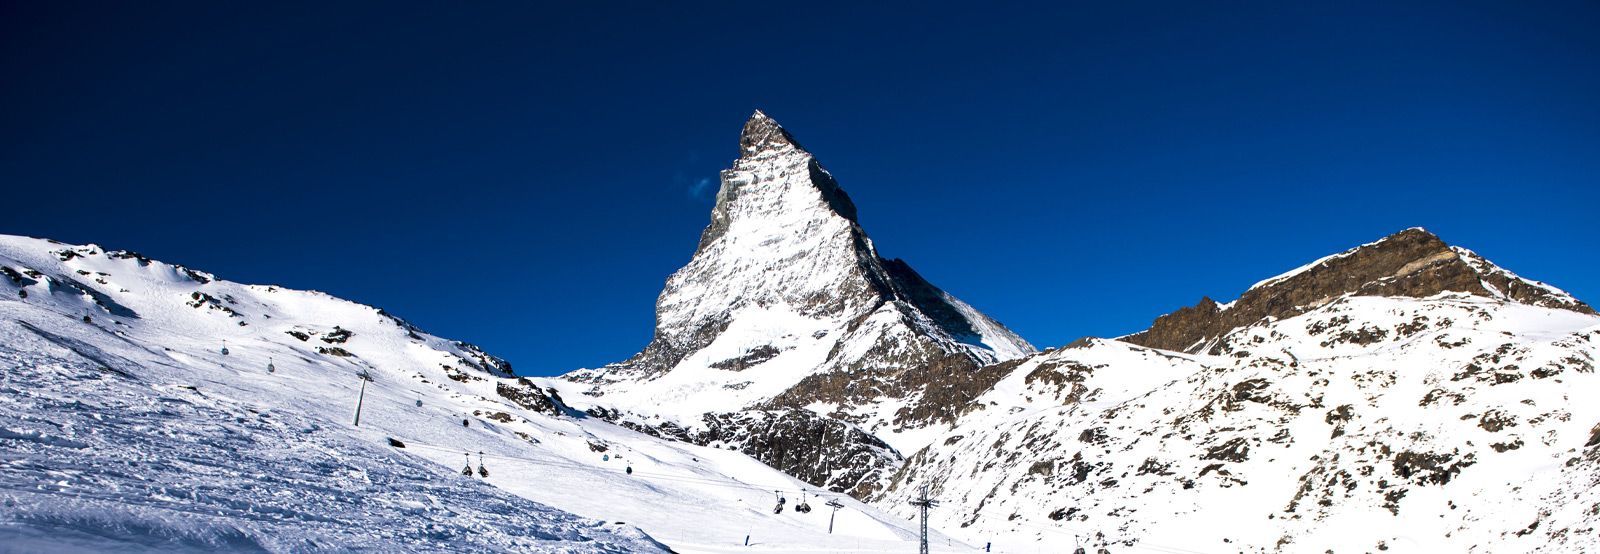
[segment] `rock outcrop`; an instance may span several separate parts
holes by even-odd
[[[1504,299],[1529,305],[1594,313],[1590,306],[1551,286],[1522,278],[1491,263],[1471,251],[1450,245],[1421,228],[1411,228],[1258,283],[1226,306],[1205,297],[1197,304],[1157,318],[1148,330],[1121,338],[1127,342],[1162,349],[1194,353],[1213,350],[1216,340],[1231,331],[1265,318],[1283,319],[1302,314],[1343,295],[1427,298],[1447,291]]]

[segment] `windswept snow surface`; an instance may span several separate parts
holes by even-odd
[[[915,547],[915,524],[844,497],[831,535],[827,533],[830,510],[802,484],[739,453],[659,440],[593,419],[557,403],[549,410],[502,395],[508,389],[543,395],[543,387],[498,374],[499,362],[468,345],[434,337],[378,310],[318,293],[240,284],[136,255],[20,237],[0,236],[0,502],[0,552],[119,551],[524,551],[553,552],[904,551]],[[482,460],[489,477],[462,476],[469,452],[474,473]],[[939,534],[939,551],[971,551]],[[360,427],[353,424],[358,395],[363,394]],[[783,514],[772,513],[778,494],[787,499]],[[791,509],[804,499],[814,509],[808,514]],[[360,371],[373,377],[361,393]]]

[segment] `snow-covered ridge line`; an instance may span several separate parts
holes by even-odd
[[[1525,278],[1496,265],[1470,249],[1458,246],[1452,246],[1451,249],[1455,252],[1468,264],[1481,273],[1488,275],[1502,275],[1514,280],[1543,290],[1549,294],[1560,298],[1571,303],[1582,303],[1577,298],[1564,290],[1544,282]]]
[[[1264,318],[1285,319],[1345,296],[1398,296],[1424,298],[1448,291],[1498,298],[1524,304],[1594,313],[1591,307],[1553,286],[1522,278],[1465,249],[1454,246],[1416,226],[1311,263],[1258,284],[1224,305],[1203,297],[1198,304],[1160,316],[1144,331],[1118,338],[1151,347],[1196,352],[1210,349],[1218,337]]]
[[[1263,320],[1222,336],[1212,354],[1185,355],[1100,339],[1026,358],[951,429],[914,456],[875,503],[909,516],[905,503],[926,485],[946,503],[935,519],[966,538],[1003,537],[1009,549],[1081,539],[1116,550],[1183,546],[1191,551],[1240,552],[1404,551],[1593,552],[1599,547],[1592,510],[1599,509],[1600,408],[1580,400],[1600,383],[1600,316],[1474,294],[1445,292],[1429,297],[1345,296],[1291,318]]]

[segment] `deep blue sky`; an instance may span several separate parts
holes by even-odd
[[[625,359],[649,340],[654,299],[667,275],[686,262],[708,217],[717,172],[735,157],[738,128],[757,107],[783,122],[841,180],[884,256],[905,258],[932,281],[993,315],[1040,346],[1138,331],[1156,316],[1207,296],[1229,300],[1258,279],[1416,224],[1531,278],[1547,280],[1592,302],[1600,299],[1600,31],[1600,3],[1499,2],[1431,4],[1315,2],[1226,3],[1226,7],[1107,2],[1031,7],[956,3],[907,8],[764,2],[702,7],[574,2],[318,3],[0,2],[0,231],[135,250],[238,280],[316,289],[389,309],[435,333],[478,343],[534,375]]]

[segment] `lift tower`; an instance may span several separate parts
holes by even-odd
[[[927,490],[925,484],[920,491],[919,497],[911,502],[911,505],[920,508],[920,516],[921,520],[920,529],[920,547],[919,554],[929,554],[928,531],[928,510],[938,505],[939,501],[931,499],[927,496]]]

